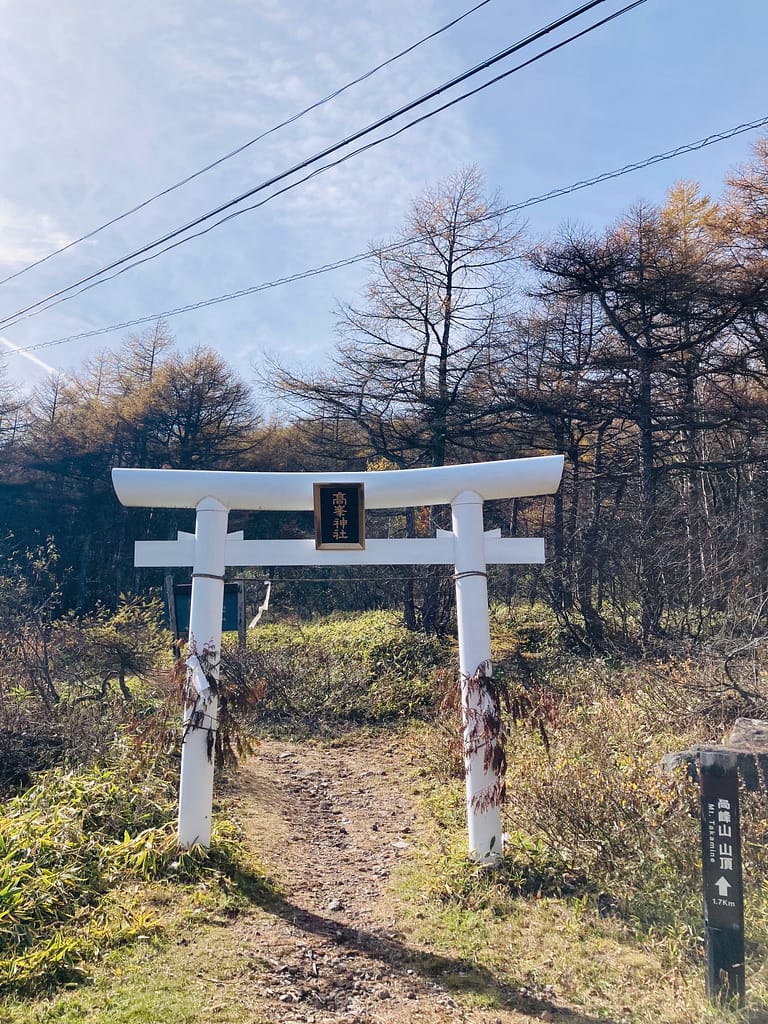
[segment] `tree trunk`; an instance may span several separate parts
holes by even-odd
[[[640,619],[642,638],[648,639],[659,634],[663,604],[663,600],[656,571],[658,554],[656,545],[660,539],[656,535],[656,482],[654,456],[654,444],[652,392],[652,370],[653,356],[644,348],[640,348],[638,354],[638,368],[639,374],[636,410],[636,421],[638,429],[640,484],[640,535],[638,539],[640,590]]]
[[[580,611],[583,617],[585,633],[588,643],[598,651],[605,651],[604,626],[593,599],[595,568],[597,564],[599,530],[602,498],[601,489],[601,479],[603,459],[603,441],[606,425],[602,424],[598,429],[595,445],[592,488],[592,498],[589,518],[583,531],[582,549],[578,567],[577,590]]]

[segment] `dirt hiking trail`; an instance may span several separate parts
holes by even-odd
[[[283,897],[270,907],[246,913],[231,923],[227,944],[236,943],[242,962],[239,985],[246,973],[252,981],[250,1005],[255,1012],[254,1021],[317,1024],[371,1024],[411,1022],[465,1022],[469,1024],[507,1024],[556,1019],[575,1024],[592,1020],[552,1004],[545,993],[502,989],[486,969],[447,952],[428,949],[412,939],[415,910],[406,912],[386,884],[402,858],[414,857],[429,841],[427,824],[420,818],[416,755],[404,737],[388,735],[330,748],[264,740],[255,756],[242,767],[228,791],[228,800],[247,829],[250,845],[281,888]],[[462,1007],[450,993],[456,986],[494,993],[496,1007],[491,1010]]]

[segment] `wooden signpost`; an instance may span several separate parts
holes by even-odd
[[[743,1007],[745,986],[744,953],[744,920],[737,759],[736,752],[703,747],[700,753],[701,840],[706,953],[707,958],[706,975],[707,996],[715,1003],[735,1002]]]

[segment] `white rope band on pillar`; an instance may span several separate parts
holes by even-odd
[[[189,731],[196,729],[203,729],[216,728],[218,720],[214,717],[204,711],[193,711],[192,715],[183,726],[184,730]]]

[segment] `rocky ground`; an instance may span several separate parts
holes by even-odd
[[[282,898],[268,910],[245,915],[237,924],[241,954],[254,982],[254,1005],[264,1022],[373,1024],[410,1021],[497,1024],[553,1018],[557,1011],[542,993],[513,992],[499,1003],[506,1008],[498,1011],[466,1009],[451,996],[445,979],[466,978],[468,988],[478,967],[419,946],[398,923],[403,913],[387,884],[400,859],[416,856],[428,840],[418,814],[418,782],[412,753],[403,739],[366,739],[359,744],[332,748],[265,741],[254,759],[241,770],[234,785],[234,799],[255,851],[282,888]],[[567,1014],[571,1022],[584,1019]]]

